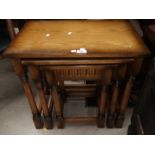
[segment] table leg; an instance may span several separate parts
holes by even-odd
[[[116,112],[116,106],[118,102],[119,90],[119,81],[117,80],[114,85],[113,88],[112,97],[109,110],[108,109],[107,123],[106,124],[108,128],[113,128],[115,124]]]
[[[124,120],[125,116],[125,111],[128,104],[128,102],[130,95],[133,84],[133,76],[131,75],[128,80],[126,84],[124,92],[122,98],[119,111],[118,116],[117,114],[116,124],[115,124],[117,128],[121,128],[123,125]]]
[[[26,95],[29,102],[30,107],[32,112],[34,124],[37,129],[39,129],[43,128],[43,123],[41,118],[41,114],[40,114],[35,101],[30,85],[27,78],[26,78],[25,74],[24,69],[20,61],[21,60],[12,60],[12,64],[14,69],[16,73],[19,77],[23,85],[24,90]]]
[[[99,99],[98,110],[98,115],[97,124],[99,128],[103,128],[105,125],[105,112],[107,97],[107,88],[111,81],[112,74],[112,70],[111,69],[107,69],[109,70],[104,71],[104,75],[102,81],[102,86]]]
[[[63,109],[62,111],[63,107],[62,102],[60,96],[58,92],[57,83],[53,74],[53,73],[47,71],[46,74],[48,85],[50,86],[51,90],[51,96],[52,96],[55,109],[56,113],[57,125],[58,128],[60,129],[64,128],[64,122],[63,113]]]
[[[52,129],[53,125],[52,124],[52,118],[51,114],[52,115],[49,110],[48,108],[48,104],[46,100],[45,94],[43,86],[41,82],[41,78],[40,73],[38,67],[31,65],[29,65],[29,69],[32,79],[35,83],[37,88],[40,100],[40,103],[43,111],[44,119],[45,127],[48,129]]]
[[[99,103],[98,108],[99,106],[98,113],[98,117],[97,124],[99,128],[103,128],[105,125],[105,111],[106,99],[107,95],[106,88],[107,88],[104,84],[101,89],[100,97],[99,101],[98,105]]]
[[[113,70],[113,76],[114,84],[112,88],[112,97],[110,105],[108,109],[107,123],[106,124],[108,128],[113,128],[115,124],[117,114],[116,111],[116,106],[118,105],[118,101],[120,93],[120,88],[121,80],[122,82],[125,78],[126,74],[127,66],[126,64],[123,64],[119,66],[117,65],[116,64]]]

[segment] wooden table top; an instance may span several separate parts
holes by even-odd
[[[17,36],[11,43],[7,49],[4,53],[4,56],[10,57],[27,58],[75,58],[73,57],[79,58],[83,57],[92,58],[97,57],[95,58],[107,57],[105,58],[126,57],[138,57],[143,56],[149,53],[149,51],[135,30],[130,23],[126,20],[38,20],[30,21],[26,23],[20,32]],[[81,52],[84,50],[78,50],[81,48],[85,48],[85,52]]]

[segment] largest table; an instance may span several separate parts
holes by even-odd
[[[58,74],[65,70],[66,78],[72,76],[71,80],[78,80],[92,77],[92,79],[97,77],[96,74],[100,71],[107,66],[111,66],[111,74],[105,73],[110,78],[104,81],[103,88],[101,88],[98,119],[98,127],[103,126],[102,122],[105,116],[105,92],[109,84],[113,81],[113,88],[108,116],[109,122],[108,126],[113,126],[116,113],[116,102],[118,102],[118,96],[120,82],[126,78],[124,87],[117,112],[117,126],[121,127],[123,122],[125,109],[127,104],[132,87],[135,75],[139,72],[144,56],[150,53],[148,49],[131,24],[126,20],[37,20],[27,22],[17,36],[11,43],[4,53],[4,56],[11,58],[14,69],[21,80],[33,114],[33,118],[36,128],[42,128],[44,123],[47,128],[52,128],[50,108],[50,102],[49,107],[47,102],[40,72],[47,70],[49,71],[58,70],[60,72],[54,72],[57,79]],[[30,70],[31,77],[36,84],[40,98],[40,106],[38,107],[35,101],[28,78],[27,71],[28,66]],[[53,93],[55,100],[55,106],[58,122],[58,127],[62,128],[63,116],[60,103],[58,103],[58,94]],[[48,86],[52,87],[53,83],[50,83],[50,78],[47,77],[49,81]],[[63,80],[59,79],[59,83]],[[42,121],[42,117],[44,117],[44,121]]]

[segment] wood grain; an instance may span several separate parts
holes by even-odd
[[[132,57],[146,55],[149,51],[130,23],[126,20],[48,20],[36,21],[29,21],[23,28],[15,39],[9,46],[4,55],[7,56],[26,58],[38,58],[43,57],[41,58],[58,57],[65,57],[71,58],[76,57]],[[86,54],[75,53],[71,53],[70,51],[76,49],[76,50],[82,48],[86,48],[87,52]]]

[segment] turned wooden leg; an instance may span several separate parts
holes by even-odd
[[[45,94],[43,86],[41,82],[39,69],[36,66],[30,65],[29,68],[30,73],[33,81],[35,82],[38,92],[40,100],[40,103],[43,111],[44,121],[45,127],[48,129],[52,129],[53,125],[52,124],[52,115],[49,110],[48,108],[48,104],[46,100]]]
[[[99,128],[103,128],[105,125],[105,111],[106,99],[107,95],[106,91],[106,87],[104,84],[101,89],[100,97],[99,101],[99,105],[97,106],[99,106],[98,113],[98,117],[97,124]]]
[[[111,69],[107,69],[109,70],[104,71],[104,76],[102,80],[102,85],[99,99],[98,108],[98,115],[97,124],[99,128],[103,128],[105,125],[105,113],[107,94],[107,88],[111,81],[112,74],[112,70]]]
[[[107,119],[107,123],[106,124],[108,128],[113,128],[115,124],[116,114],[116,106],[118,102],[119,88],[119,81],[116,81],[114,86],[113,87],[112,97],[110,105],[108,112]]]
[[[56,112],[57,123],[57,127],[60,129],[64,128],[64,121],[62,109],[62,102],[61,104],[60,100],[61,102],[60,97],[59,95],[56,87],[54,86],[52,89],[52,93],[54,105]]]
[[[42,72],[41,74],[41,78],[43,85],[43,89],[46,95],[50,95],[50,89],[47,83],[45,72]]]
[[[24,90],[26,95],[29,102],[30,107],[32,112],[34,124],[36,128],[36,129],[40,129],[43,128],[43,123],[40,112],[39,111],[36,104],[31,88],[29,83],[25,75],[25,73],[22,65],[20,61],[21,60],[12,60],[12,64],[14,69],[16,73],[19,77],[23,85]]]
[[[114,84],[112,90],[112,97],[110,105],[108,109],[107,122],[106,124],[108,128],[113,128],[115,124],[117,114],[116,116],[116,107],[118,104],[119,95],[120,91],[120,82],[125,79],[127,67],[126,64],[123,64],[119,66],[117,65],[115,65],[115,68],[113,70],[113,76]]]
[[[63,107],[62,102],[60,96],[58,92],[57,84],[54,76],[52,73],[47,71],[46,74],[48,85],[50,86],[51,90],[51,96],[52,96],[55,109],[56,113],[57,125],[58,128],[60,129],[64,128],[64,122],[63,113],[63,109],[62,111]]]
[[[131,76],[130,76],[126,84],[124,92],[122,98],[120,106],[119,112],[117,116],[116,124],[115,124],[117,128],[121,128],[123,125],[124,120],[125,116],[125,111],[128,104],[128,102],[130,95],[133,83],[133,78],[135,77]]]

